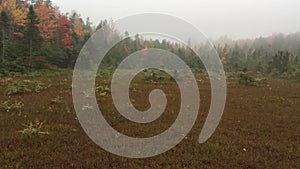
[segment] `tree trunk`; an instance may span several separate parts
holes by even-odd
[[[2,55],[1,62],[3,63],[5,60],[5,34],[4,25],[2,28]]]
[[[32,59],[32,39],[30,39],[30,50],[29,63],[29,67],[31,67]]]

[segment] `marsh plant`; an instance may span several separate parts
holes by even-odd
[[[103,96],[104,96],[110,93],[110,88],[106,86],[98,86],[97,88],[96,86],[96,91],[100,92],[100,95]]]
[[[51,100],[52,103],[57,104],[61,104],[64,102],[62,100],[63,98],[59,96],[58,96]]]
[[[45,86],[47,85],[37,80],[19,80],[17,81],[13,81],[9,84],[8,85],[7,90],[7,94],[10,95],[20,94],[27,93],[31,93],[33,92],[38,93],[43,90],[48,88],[50,86]]]
[[[24,103],[21,101],[19,101],[15,100],[14,102],[9,100],[10,101],[6,101],[0,104],[0,110],[3,110],[8,113],[12,112],[21,114],[22,112],[22,108],[24,107]]]
[[[33,122],[28,121],[27,124],[22,124],[25,128],[22,130],[17,131],[23,135],[29,135],[29,136],[38,134],[45,135],[49,135],[49,132],[47,131],[42,131],[42,128],[44,124],[44,122],[41,122],[37,120],[36,121],[35,123]]]

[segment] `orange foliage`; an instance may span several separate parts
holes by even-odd
[[[49,6],[49,7],[44,4],[43,4],[42,0],[39,0],[39,6],[37,6],[35,10],[39,17],[39,21],[38,28],[40,32],[41,37],[45,40],[47,40],[51,39],[55,36],[57,28],[57,27],[54,8],[53,10],[51,6]]]

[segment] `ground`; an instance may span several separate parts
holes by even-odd
[[[0,78],[0,168],[132,168],[296,168],[300,168],[300,83],[286,80],[269,78],[264,82],[257,85],[249,85],[239,84],[235,78],[228,78],[228,91],[226,107],[220,124],[216,131],[206,143],[198,144],[198,138],[210,105],[210,85],[206,75],[196,74],[198,81],[201,98],[198,118],[194,127],[184,140],[174,148],[161,155],[145,159],[131,159],[117,156],[105,151],[90,140],[81,127],[78,121],[73,107],[71,89],[72,85],[72,74],[67,70],[54,73],[32,73],[28,75],[21,75],[17,74]],[[167,129],[175,121],[179,109],[180,93],[175,82],[167,77],[153,79],[144,77],[142,73],[132,81],[130,91],[132,103],[140,110],[145,110],[149,107],[148,96],[151,89],[160,88],[166,92],[168,99],[168,106],[161,118],[149,124],[136,124],[122,117],[113,106],[111,96],[109,92],[109,73],[101,72],[97,79],[97,100],[108,122],[117,130],[130,136],[139,137],[147,137],[156,135]]]

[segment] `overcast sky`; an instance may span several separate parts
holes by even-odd
[[[300,31],[300,0],[149,0],[87,0],[53,0],[54,4],[59,6],[62,12],[70,12],[75,9],[83,18],[90,17],[95,26],[102,19],[111,19],[115,20],[135,14],[144,13],[158,13],[169,14],[183,19],[189,22],[195,26],[207,36],[215,39],[221,36],[226,35],[234,39],[241,38],[252,38],[262,36],[268,36],[274,33],[292,33]]]

